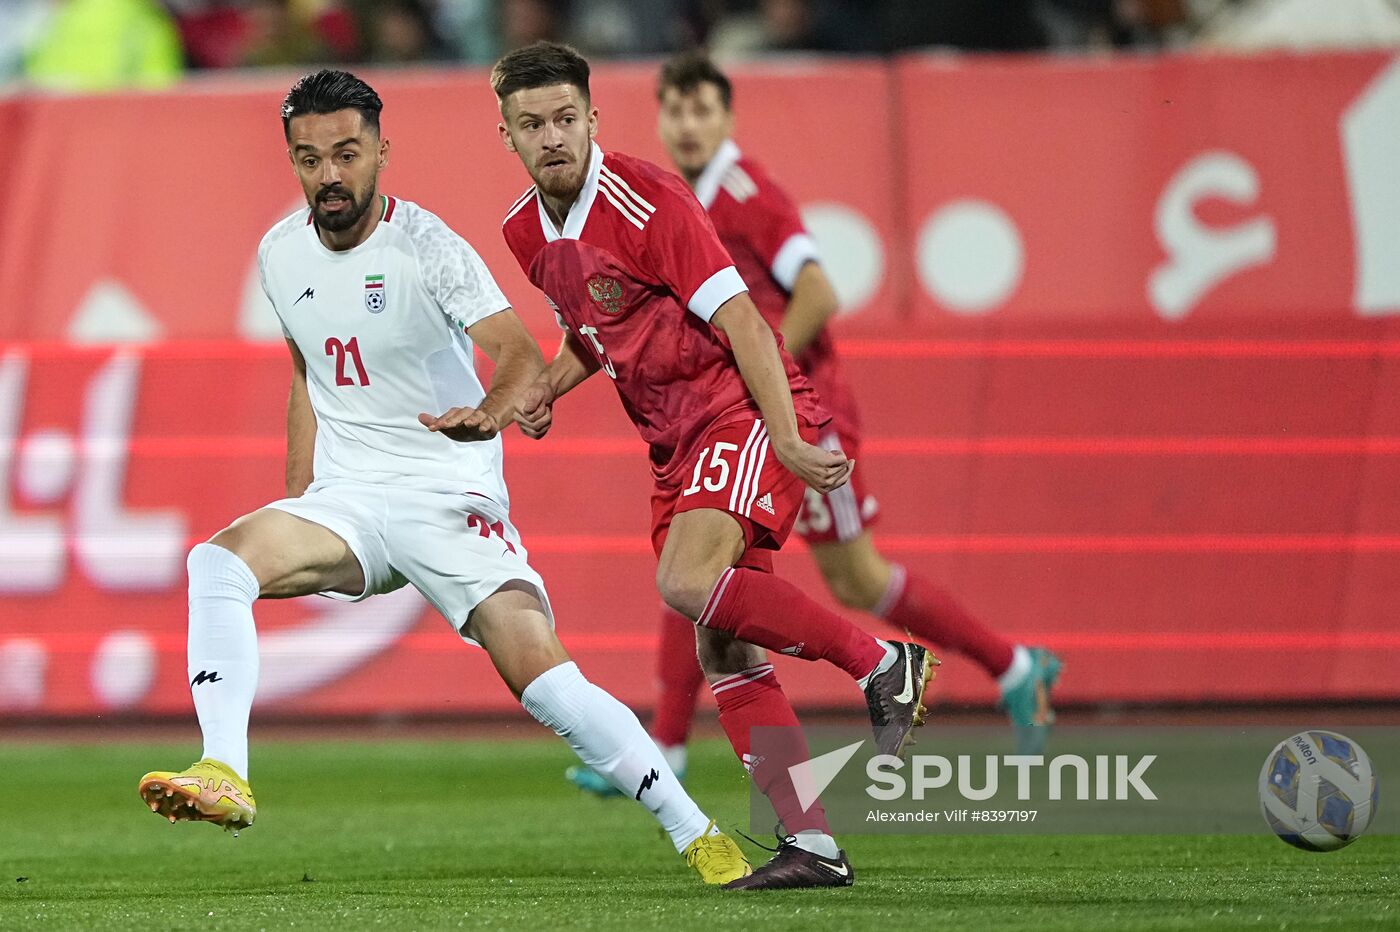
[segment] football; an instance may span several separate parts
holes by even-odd
[[[1279,743],[1267,757],[1259,778],[1261,809],[1268,824],[1277,836],[1293,846],[1312,851],[1332,851],[1348,845],[1364,832],[1376,814],[1380,785],[1370,760],[1358,743],[1340,734],[1323,730],[1309,730],[1294,735]]]

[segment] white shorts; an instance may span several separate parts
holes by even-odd
[[[327,597],[354,602],[412,584],[453,626],[466,641],[477,643],[462,631],[473,609],[507,583],[518,581],[534,588],[551,623],[555,623],[542,578],[528,565],[528,554],[505,509],[493,500],[476,494],[426,491],[369,485],[339,479],[314,482],[301,497],[280,500],[267,505],[326,528],[345,541],[361,566],[366,581],[365,590],[357,596],[325,591]]]

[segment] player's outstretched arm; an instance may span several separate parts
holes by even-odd
[[[839,302],[834,290],[821,266],[816,261],[808,261],[801,268],[793,285],[789,301],[779,328],[788,351],[795,357],[800,355],[818,335],[839,308]]]
[[[293,361],[293,373],[288,403],[287,426],[286,497],[300,497],[313,480],[313,466],[316,431],[316,421],[309,397],[306,380],[306,364],[302,354],[294,342],[288,338],[287,342]]]
[[[490,389],[477,407],[454,407],[437,417],[422,412],[418,418],[425,427],[460,442],[489,440],[514,419],[527,389],[538,377],[544,368],[543,358],[538,345],[512,310],[506,309],[481,319],[467,328],[467,334],[496,365]]]
[[[584,349],[571,332],[566,332],[555,357],[525,393],[516,416],[521,432],[532,439],[542,439],[552,425],[552,406],[554,401],[600,370],[600,364]]]
[[[711,322],[728,337],[733,354],[743,379],[764,417],[772,449],[785,466],[812,488],[825,493],[841,486],[847,481],[854,463],[838,452],[828,451],[804,442],[799,435],[786,373],[773,333],[745,292],[731,298],[716,311]]]

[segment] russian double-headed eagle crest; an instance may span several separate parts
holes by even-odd
[[[604,313],[610,315],[619,315],[623,309],[623,288],[620,282],[614,278],[596,275],[587,281],[587,289],[592,300],[599,305],[600,310]]]

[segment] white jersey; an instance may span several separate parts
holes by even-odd
[[[287,334],[305,357],[308,390],[317,425],[313,468],[315,480],[344,479],[433,491],[474,492],[509,507],[502,471],[501,440],[460,443],[426,429],[416,420],[419,413],[441,414],[452,406],[477,406],[486,394],[474,367],[473,346],[465,328],[510,306],[488,270],[471,246],[435,215],[413,203],[381,195],[382,218],[365,241],[348,251],[332,251],[321,243],[308,210],[302,210],[275,225],[261,241],[258,256],[262,285]]]

